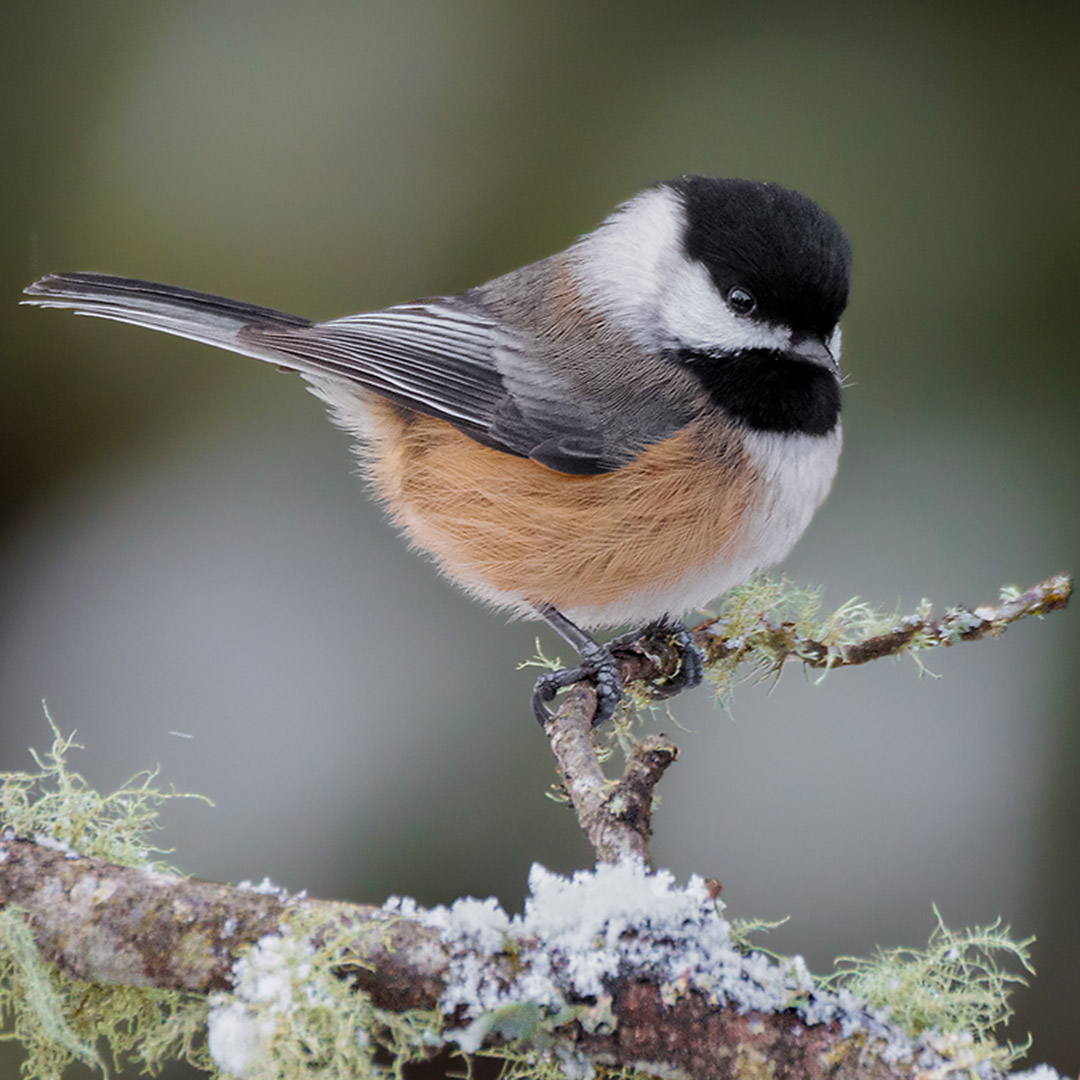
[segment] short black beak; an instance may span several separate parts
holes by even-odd
[[[812,333],[792,333],[790,340],[790,349],[795,355],[820,364],[834,370],[838,370],[838,362],[831,352],[824,336]]]

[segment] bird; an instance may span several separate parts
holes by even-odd
[[[787,556],[832,486],[842,445],[840,320],[850,297],[851,246],[837,221],[808,196],[774,182],[684,174],[639,192],[564,250],[464,291],[321,321],[171,285],[96,273],[50,273],[26,287],[24,303],[135,324],[269,362],[300,374],[336,423],[356,437],[364,475],[392,520],[446,575],[473,596],[517,616],[543,619],[579,653],[580,664],[541,675],[532,692],[532,712],[545,725],[557,692],[583,679],[597,690],[596,725],[613,716],[623,693],[616,652],[637,634],[601,644],[590,630],[644,622],[643,633],[672,642],[681,658],[677,675],[653,688],[662,697],[702,682],[704,660],[682,617]]]

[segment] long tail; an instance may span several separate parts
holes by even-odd
[[[23,290],[29,298],[21,303],[47,308],[71,309],[77,314],[108,319],[156,330],[208,344],[305,372],[312,371],[313,366],[303,358],[281,348],[275,348],[259,340],[260,330],[301,330],[313,325],[311,320],[270,309],[170,285],[93,273],[48,274]]]

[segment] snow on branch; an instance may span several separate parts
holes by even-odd
[[[726,918],[708,883],[695,877],[682,889],[667,872],[652,875],[635,857],[565,878],[534,866],[525,912],[512,918],[493,900],[460,900],[449,908],[423,909],[412,900],[393,898],[381,907],[340,904],[188,880],[149,869],[119,866],[12,837],[0,841],[0,907],[23,912],[42,959],[76,981],[208,993],[209,1052],[226,1076],[376,1076],[375,1048],[390,1041],[395,1053],[414,1059],[448,1047],[464,1054],[494,1050],[541,1075],[587,1075],[597,1067],[711,1078],[758,1075],[896,1080],[913,1077],[1001,1077],[1002,1049],[965,1033],[929,1030],[915,1037],[889,1021],[887,1010],[858,1001],[850,990],[815,984],[800,957],[776,958],[754,950]],[[69,1005],[79,1000],[79,983],[66,982]],[[280,1067],[287,1052],[295,1053],[295,1073]]]

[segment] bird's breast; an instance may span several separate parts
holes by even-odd
[[[366,472],[378,496],[416,545],[430,553],[450,577],[483,599],[526,613],[533,602],[549,602],[583,625],[613,625],[678,613],[705,603],[764,564],[752,550],[775,520],[786,543],[812,498],[799,496],[796,511],[785,507],[799,485],[798,469],[748,444],[740,430],[711,419],[698,419],[671,437],[642,451],[633,462],[614,472],[593,476],[569,476],[481,445],[448,424],[376,401],[368,403]],[[772,497],[763,492],[762,482],[777,486]],[[770,553],[784,545],[778,542],[768,545]]]

